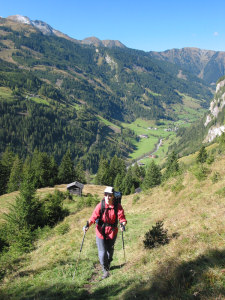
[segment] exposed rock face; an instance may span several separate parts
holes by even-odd
[[[216,87],[216,94],[224,85],[225,87],[225,80],[223,80],[219,82]]]
[[[31,25],[31,21],[28,17],[19,15],[15,15],[11,16],[8,16],[7,19],[17,22],[23,23],[26,24]]]
[[[225,106],[225,92],[224,88],[225,84],[225,79],[224,79],[217,84],[215,97],[214,98],[210,105],[209,113],[206,117],[206,119],[205,124],[204,122],[205,127],[209,125],[212,120],[216,121],[216,117],[217,119],[219,113],[222,112],[222,111]],[[220,136],[224,131],[225,133],[225,126],[224,124],[220,124],[216,122],[216,125],[211,126],[208,131],[208,133],[204,141],[205,142],[210,142],[214,140],[216,136]]]
[[[208,134],[205,140],[205,142],[212,142],[217,136],[221,136],[222,133],[225,132],[225,126],[223,125],[219,127],[214,126],[209,129]]]
[[[54,35],[52,27],[46,23],[42,21],[36,20],[34,21],[30,20],[30,18],[24,16],[18,15],[13,15],[15,16],[10,16],[6,18],[8,19],[17,22],[27,24],[35,27],[43,33],[43,34],[48,35]]]

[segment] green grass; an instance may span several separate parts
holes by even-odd
[[[1,99],[9,101],[14,99],[14,95],[13,97],[12,92],[9,88],[5,87],[0,87],[0,101]]]
[[[98,119],[104,123],[104,124],[108,126],[116,129],[120,131],[120,127],[109,121],[100,116],[98,116]]]
[[[132,160],[136,160],[143,156],[148,154],[154,150],[156,145],[158,144],[160,139],[164,140],[162,147],[160,147],[158,151],[153,154],[159,155],[158,160],[161,160],[166,154],[168,149],[168,145],[167,138],[176,136],[174,132],[169,132],[165,131],[166,128],[173,127],[175,123],[167,121],[163,121],[164,125],[159,126],[155,125],[155,121],[151,121],[139,119],[129,124],[123,123],[122,126],[128,128],[134,131],[136,135],[148,135],[148,138],[142,138],[138,141],[134,140],[133,143],[136,147],[136,150],[128,157]],[[147,158],[142,160],[143,163],[149,164],[150,160],[151,159]],[[147,128],[157,128],[157,130],[151,129]]]
[[[204,114],[207,110],[201,107],[200,103],[201,101],[197,99],[191,97],[187,95],[180,93],[179,93],[182,97],[183,103],[181,104],[174,105],[173,108],[178,116],[179,120],[182,120],[188,123],[192,123],[199,119],[199,118],[203,117]]]
[[[45,99],[38,97],[29,97],[28,99],[33,101],[39,104],[43,104],[49,106],[49,102]]]

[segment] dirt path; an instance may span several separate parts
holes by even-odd
[[[102,272],[100,264],[95,264],[94,267],[94,271],[92,276],[89,281],[89,283],[84,285],[84,287],[88,292],[90,295],[92,292],[92,291],[94,284],[100,281],[101,279]]]

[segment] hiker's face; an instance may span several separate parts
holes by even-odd
[[[113,194],[108,193],[104,193],[106,203],[108,204],[112,202],[113,198]]]

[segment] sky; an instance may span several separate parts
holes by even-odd
[[[29,17],[32,20],[41,20],[47,23],[54,28],[76,39],[81,40],[85,38],[94,36],[102,40],[118,40],[126,46],[130,48],[146,51],[163,51],[175,48],[194,47],[202,49],[220,51],[225,51],[225,0],[219,0],[215,1],[207,0],[119,0],[0,0],[0,16],[4,18],[8,16],[18,14]]]

